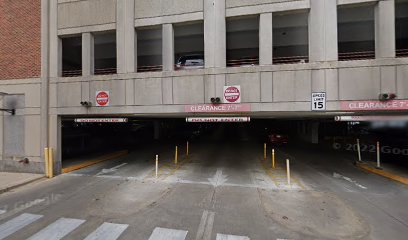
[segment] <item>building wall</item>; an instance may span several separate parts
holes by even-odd
[[[18,79],[38,77],[40,76],[41,65],[40,52],[40,29],[41,15],[40,0],[21,1],[7,0],[0,0],[0,79]]]

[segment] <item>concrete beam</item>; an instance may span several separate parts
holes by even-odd
[[[264,13],[260,15],[259,37],[259,51],[260,65],[271,65],[273,62],[273,25],[272,21],[273,21],[272,13]]]
[[[174,32],[173,25],[171,24],[164,24],[163,27],[162,31],[163,31],[162,37],[163,41],[162,40],[163,48],[162,46],[163,56],[163,71],[173,71],[174,69],[174,63],[175,59],[174,52]]]
[[[311,7],[309,19],[309,57],[311,62],[322,61],[336,61],[338,58],[338,44],[337,21],[337,0],[327,0],[323,1],[319,0],[311,0]]]
[[[375,8],[375,44],[376,58],[396,58],[396,49],[395,26],[395,0],[383,0],[378,2]]]
[[[82,75],[85,76],[89,76],[94,74],[94,36],[90,33],[83,33],[82,36]]]
[[[225,19],[226,13],[225,0],[205,0],[204,3],[204,26],[205,54],[205,68],[222,68],[226,67],[226,23]]]

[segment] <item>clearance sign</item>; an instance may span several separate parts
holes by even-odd
[[[408,100],[392,100],[390,101],[345,101],[341,102],[341,110],[348,111],[383,111],[404,110],[408,110]]]

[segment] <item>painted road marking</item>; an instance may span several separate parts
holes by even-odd
[[[196,237],[196,240],[210,240],[212,233],[213,226],[214,222],[215,212],[212,212],[205,210],[203,213],[199,226]]]
[[[216,173],[212,178],[208,178],[209,183],[215,187],[220,186],[224,184],[228,181],[228,176],[224,175],[223,176],[223,171],[221,169],[217,169]]]
[[[104,174],[112,173],[116,171],[120,168],[126,165],[127,165],[127,163],[123,163],[119,165],[111,168],[109,169],[103,169],[98,173],[95,175],[98,176]]]
[[[221,234],[217,234],[216,240],[250,240],[250,238],[246,236],[241,236],[229,235]]]
[[[61,218],[56,221],[40,231],[28,239],[29,240],[60,240],[78,227],[83,223],[85,222],[85,220],[75,219],[65,218]]]
[[[346,177],[340,174],[334,172],[333,175],[334,178],[343,179],[349,182],[354,184],[359,187],[363,189],[367,189],[368,188],[364,186],[355,181],[348,177]]]
[[[129,225],[125,224],[124,224],[123,224],[103,223],[102,225],[87,237],[83,240],[114,240],[118,239],[121,234],[127,229]]]
[[[0,210],[0,215],[6,213],[8,211],[4,210]]]
[[[158,228],[155,228],[152,234],[149,239],[150,240],[183,240],[186,238],[188,231],[179,230],[173,229],[162,228],[156,227]]]
[[[13,234],[19,230],[34,222],[43,217],[42,215],[37,215],[24,213],[19,216],[14,218],[7,222],[1,225],[0,226],[0,240],[5,238]]]

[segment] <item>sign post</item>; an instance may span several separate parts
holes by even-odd
[[[325,111],[326,109],[326,93],[324,92],[314,92],[316,93],[312,93],[312,111]]]

